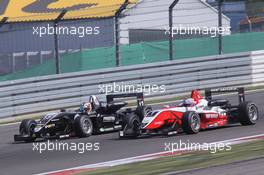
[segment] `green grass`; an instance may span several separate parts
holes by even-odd
[[[203,151],[190,153],[185,153],[185,154],[160,158],[148,161],[117,166],[114,167],[101,169],[94,171],[78,173],[78,175],[105,175],[103,174],[112,175],[122,175],[126,174],[141,175],[151,175],[167,173],[171,172],[189,170],[198,168],[202,168],[220,165],[227,164],[244,160],[249,160],[255,158],[264,157],[264,141],[257,141],[255,142],[251,142],[232,146],[232,151],[222,151],[215,154],[211,154],[208,152]]]

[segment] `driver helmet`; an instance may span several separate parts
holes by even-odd
[[[182,103],[183,106],[194,106],[196,104],[194,99],[192,98],[187,98],[189,99],[184,99]]]
[[[92,108],[92,106],[90,102],[86,102],[88,103],[84,103],[83,106],[84,111],[89,112],[91,112]]]

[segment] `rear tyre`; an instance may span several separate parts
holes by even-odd
[[[259,116],[258,109],[256,105],[257,104],[255,104],[251,102],[243,102],[239,105],[238,110],[238,116],[239,122],[243,125],[252,125],[256,124],[257,119],[258,121]]]
[[[135,138],[139,136],[140,134],[140,123],[141,123],[139,118],[135,113],[131,113],[129,114],[125,117],[124,118],[124,122],[123,126],[124,126],[123,128],[124,136],[121,136],[119,135],[120,138]]]
[[[79,116],[74,119],[74,124],[75,130],[77,137],[81,138],[84,137],[88,137],[92,135],[93,129],[93,125],[91,119],[87,116],[81,115],[83,116]]]
[[[27,120],[23,120],[20,125],[19,130],[20,135],[25,136],[27,136],[25,141],[28,142],[32,142],[37,138],[34,135],[34,130],[37,125],[37,122],[35,120],[25,119]]]
[[[185,133],[190,134],[197,134],[200,130],[200,123],[201,125],[200,116],[198,114],[192,111],[187,111],[189,112],[185,112],[183,116],[183,123],[182,128]]]

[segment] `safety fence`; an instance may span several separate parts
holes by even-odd
[[[109,53],[113,52],[115,48],[102,48],[85,50],[80,52],[76,51],[71,53],[69,52],[61,55],[61,73],[66,73],[99,69],[102,68],[106,68],[115,67],[115,55],[110,56]],[[169,60],[168,47],[168,41],[163,41],[161,42],[144,42],[137,44],[126,45],[121,47],[121,51],[124,51],[120,62],[121,66],[160,62]],[[216,44],[218,39],[209,37],[209,38],[178,40],[174,42],[175,60],[214,55],[218,55],[215,42]],[[264,32],[257,32],[255,33],[249,33],[229,35],[223,37],[223,41],[224,45],[223,49],[223,53],[233,53],[260,50],[264,49]],[[28,69],[4,76],[0,76],[0,81],[13,80],[33,77],[38,76],[51,75],[56,73],[55,64],[55,59],[50,59],[42,64],[34,66]],[[15,58],[21,60],[25,59],[29,61],[38,60],[36,59],[29,59],[31,54],[23,55],[19,58]]]

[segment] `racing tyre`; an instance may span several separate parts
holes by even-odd
[[[82,115],[84,116],[79,116],[74,119],[74,124],[76,135],[80,138],[84,137],[88,137],[92,135],[93,129],[93,125],[91,119],[87,116],[86,116]]]
[[[124,129],[123,127],[124,136],[121,136],[119,135],[120,138],[125,138],[123,137],[130,138],[135,138],[139,136],[140,134],[140,123],[141,123],[138,116],[134,113],[132,113],[128,114],[125,118],[124,116]]]
[[[26,140],[24,141],[28,142],[32,142],[37,138],[34,135],[34,130],[37,125],[37,122],[35,120],[25,119],[27,120],[23,120],[20,125],[19,130],[20,135],[25,136],[29,136],[25,138]]]
[[[200,120],[200,116],[196,113],[192,111],[187,111],[189,112],[185,112],[183,116],[183,123],[182,128],[185,133],[190,134],[197,134],[200,130],[201,121]]]
[[[239,105],[238,110],[238,116],[239,122],[243,125],[252,125],[256,124],[256,120],[257,121],[259,116],[258,109],[256,105],[257,104],[255,104],[251,102],[243,102]]]

